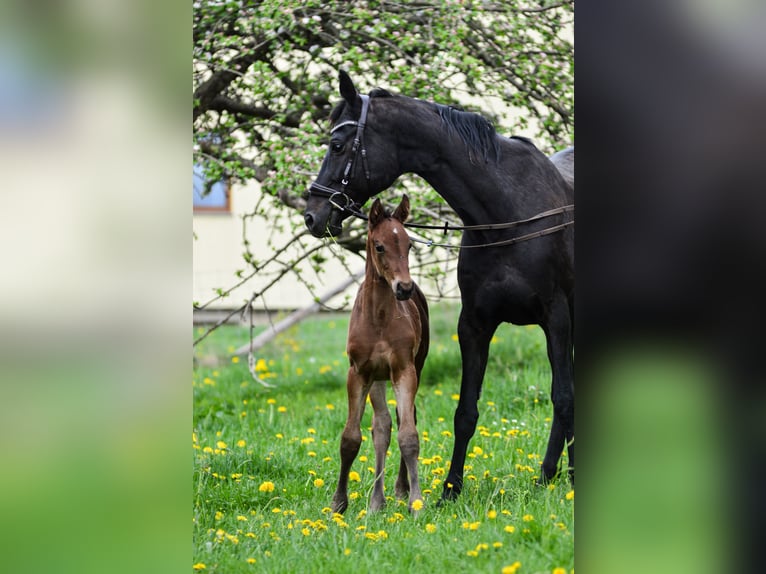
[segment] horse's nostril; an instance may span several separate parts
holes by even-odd
[[[306,225],[309,229],[313,228],[314,220],[314,216],[308,213],[304,215],[304,220]]]

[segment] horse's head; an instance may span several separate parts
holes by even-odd
[[[360,95],[346,72],[341,70],[339,77],[339,90],[343,100],[332,112],[331,141],[317,178],[311,185],[304,215],[306,225],[314,237],[335,236],[340,234],[342,221],[360,209],[369,198],[390,186],[399,174],[397,156],[392,135],[383,123],[383,118],[375,115],[370,97]]]
[[[367,266],[372,265],[377,275],[386,281],[393,291],[398,300],[406,300],[411,297],[414,285],[410,275],[408,256],[411,244],[409,237],[403,224],[409,215],[410,204],[407,195],[404,195],[399,205],[392,214],[386,212],[379,199],[375,199],[369,212],[367,247]]]

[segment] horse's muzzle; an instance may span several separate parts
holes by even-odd
[[[321,238],[329,236],[335,237],[340,235],[342,231],[342,225],[334,211],[330,212],[329,216],[324,217],[311,211],[304,212],[304,222],[309,231],[314,237]]]

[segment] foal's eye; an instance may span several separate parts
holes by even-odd
[[[382,253],[385,251],[385,247],[381,244],[377,244],[376,243],[375,248],[378,253]]]
[[[335,142],[331,142],[331,146],[330,144],[331,149],[334,153],[338,153],[344,150],[344,144],[341,142],[336,142],[338,141]]]

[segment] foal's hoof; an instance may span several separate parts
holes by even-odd
[[[409,498],[409,485],[402,485],[396,482],[395,489],[395,497],[399,500],[403,500]]]
[[[409,513],[416,517],[423,508],[424,508],[424,504],[422,499],[416,499],[409,504],[408,507]]]

